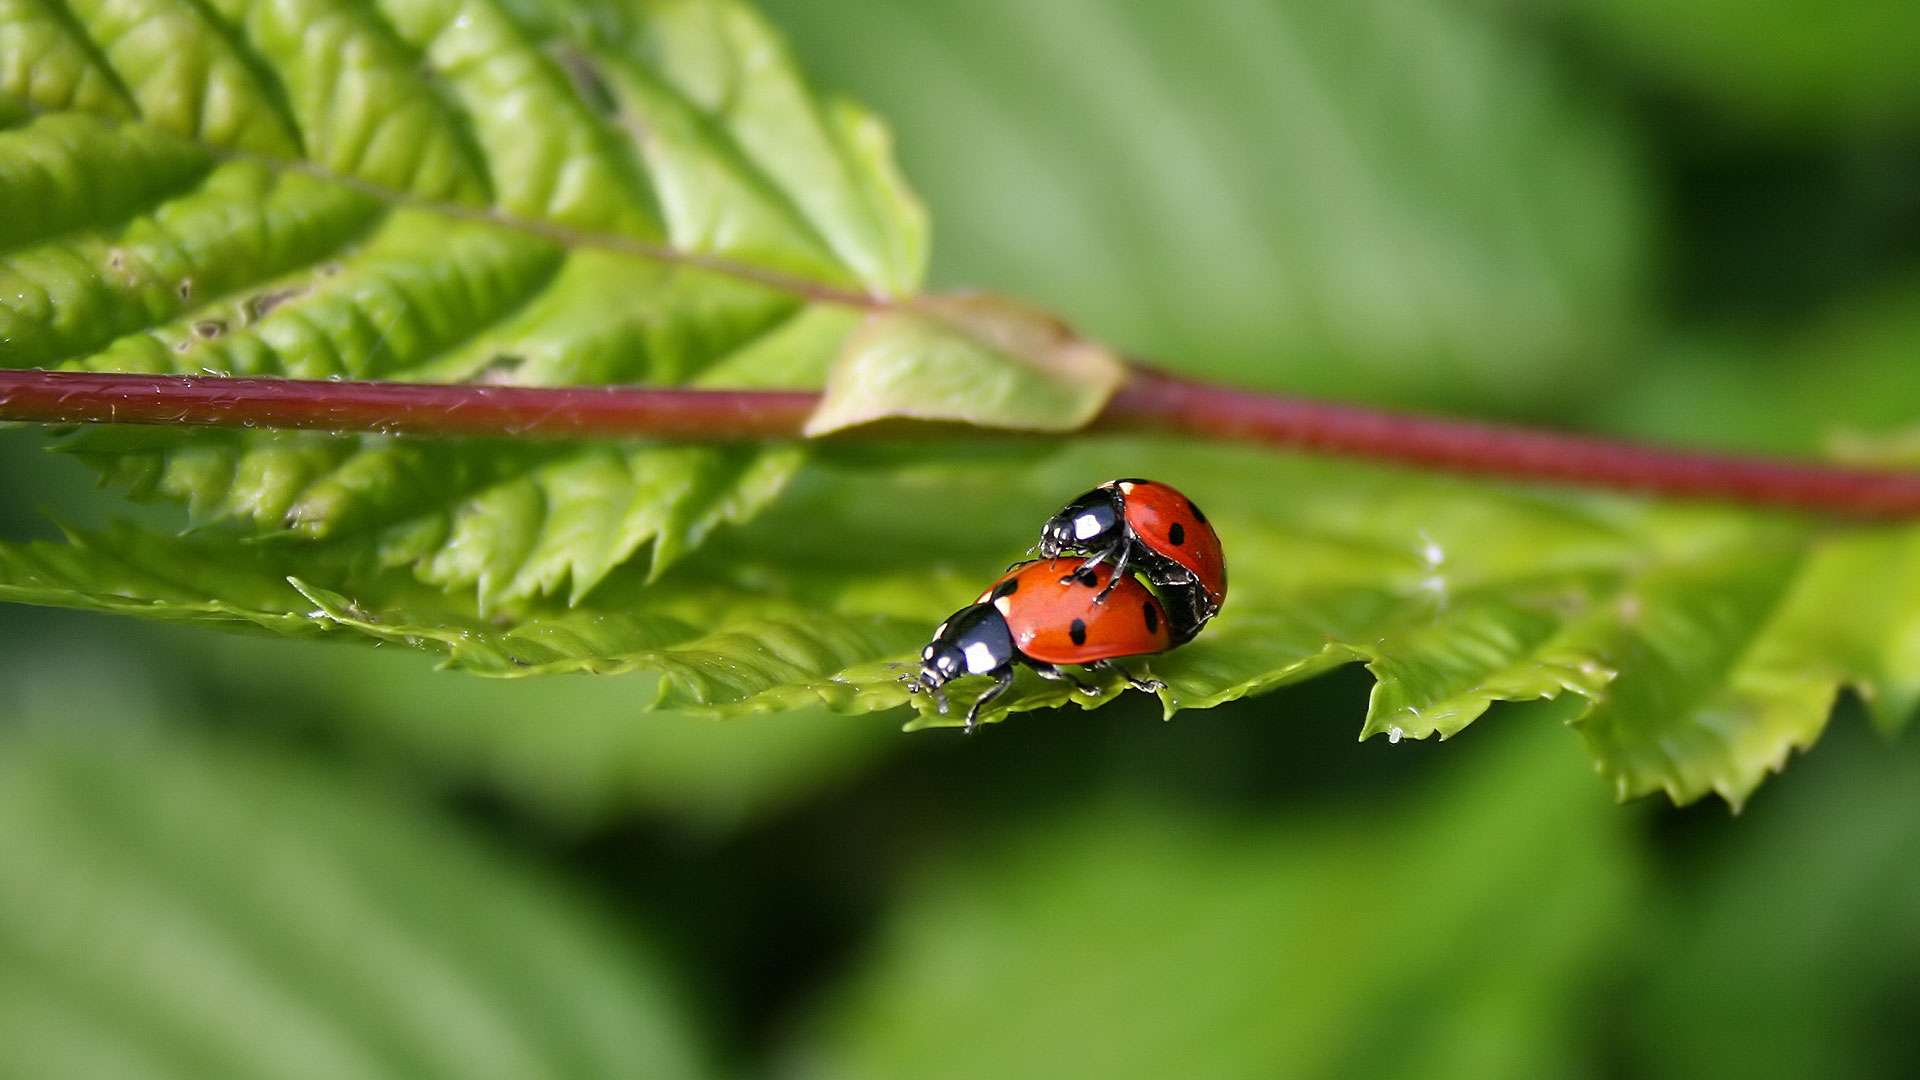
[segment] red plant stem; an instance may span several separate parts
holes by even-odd
[[[821,395],[807,391],[714,391],[620,387],[547,388],[35,371],[0,371],[0,419],[58,423],[113,423],[307,429],[405,434],[561,438],[620,437],[671,440],[758,440],[797,438]]]
[[[1820,512],[1849,517],[1885,519],[1920,516],[1920,472],[1870,469],[1669,448],[1543,430],[1393,412],[1234,389],[1179,378],[1148,370],[1136,370],[1135,378],[1114,397],[1094,426],[1099,431],[1159,430],[1405,464],[1430,469]]]
[[[1383,411],[1228,388],[1139,368],[1092,426],[1096,432],[1170,432],[1461,472],[1881,519],[1920,516],[1920,474],[1661,448],[1549,431]],[[0,370],[0,421],[216,425],[440,435],[564,438],[596,437],[710,441],[797,439],[820,396],[814,392],[628,388],[536,388]]]

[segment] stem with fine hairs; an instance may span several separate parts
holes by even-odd
[[[1098,433],[1161,432],[1402,464],[1427,469],[1808,511],[1869,520],[1920,517],[1920,472],[1868,469],[1759,457],[1690,451],[1521,427],[1386,411],[1231,388],[1138,367],[1089,429]],[[687,441],[760,441],[797,439],[821,395],[810,391],[751,391],[616,387],[546,388],[4,370],[0,372],[0,420],[57,424],[112,423],[364,431],[429,436],[492,436],[522,438],[626,438]]]

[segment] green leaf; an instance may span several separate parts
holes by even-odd
[[[803,594],[783,598],[750,586],[771,572],[766,564],[739,566],[735,580],[675,581],[651,588],[629,573],[591,602],[567,608],[544,604],[479,614],[471,603],[390,572],[363,573],[343,564],[326,564],[285,545],[239,545],[220,533],[175,537],[124,525],[99,533],[74,532],[67,543],[43,542],[0,546],[0,600],[47,604],[299,636],[344,635],[442,652],[451,667],[491,676],[652,671],[664,676],[651,703],[663,706],[726,704],[759,711],[824,695],[853,710],[854,686],[829,690],[841,671],[910,650],[925,631],[921,621],[889,614],[885,608],[924,602],[904,574],[878,583],[894,590],[888,598],[849,572],[845,578],[808,580]],[[342,592],[291,576],[295,572],[331,572]],[[857,595],[857,601],[837,611],[832,597]]]
[[[374,784],[344,780],[261,753],[194,745],[175,730],[158,739],[125,727],[104,740],[61,717],[56,731],[22,732],[15,717],[0,756],[0,847],[9,868],[0,888],[0,1069],[21,1075],[318,1076],[697,1076],[708,1074],[663,964],[568,894]]]
[[[1783,694],[1797,691],[1818,700],[1839,684],[1862,697],[1875,723],[1889,735],[1905,728],[1920,705],[1920,598],[1920,526],[1837,530],[1821,538],[1804,557],[1773,621],[1742,667],[1761,693]]]
[[[926,218],[893,168],[885,132],[857,107],[816,97],[796,75],[783,44],[751,10],[731,0],[667,0],[637,8],[399,1],[357,6],[310,0],[277,6],[149,0],[121,6],[13,0],[0,10],[0,103],[18,122],[0,135],[0,366],[536,385],[611,383],[818,387],[857,323],[856,300],[915,291],[926,259]],[[801,451],[631,446],[420,445],[381,437],[151,431],[83,433],[67,445],[136,494],[185,501],[197,522],[244,521],[264,535],[293,534],[451,588],[476,587],[482,609],[550,593],[582,598],[613,570],[642,555],[656,576],[724,522],[748,519],[793,476]]]
[[[1577,1006],[1589,981],[1616,968],[1620,907],[1634,896],[1629,823],[1579,780],[1578,755],[1535,717],[1511,716],[1493,741],[1463,749],[1466,766],[1408,789],[1387,791],[1363,814],[1240,820],[1115,797],[1043,826],[984,830],[968,851],[927,857],[847,988],[821,1008],[791,1055],[806,1074],[854,1078],[1096,1075],[1104,1077],[1335,1075],[1446,1077],[1563,1075],[1576,1070],[1590,1019]],[[955,1027],[972,1032],[965,1056],[952,1053]]]
[[[302,637],[321,628],[297,613],[299,598],[277,571],[270,548],[245,549],[231,544],[196,544],[121,524],[97,538],[73,532],[66,543],[44,541],[0,546],[0,601],[39,604],[170,621],[204,623],[225,628],[231,625],[258,626],[279,634]]]
[[[234,547],[217,533],[173,538],[127,530],[0,550],[0,598],[98,608],[304,636],[357,636],[440,653],[451,666],[488,675],[651,671],[661,678],[653,703],[731,715],[823,706],[852,713],[917,706],[914,726],[958,724],[899,684],[933,625],[976,595],[981,583],[1033,541],[1033,526],[1068,493],[1110,476],[1152,472],[1206,504],[1232,555],[1233,590],[1224,611],[1193,644],[1131,665],[1166,681],[1165,712],[1211,707],[1358,661],[1379,680],[1362,733],[1395,740],[1457,734],[1494,702],[1575,695],[1585,700],[1574,722],[1605,779],[1622,798],[1662,790],[1681,803],[1715,792],[1736,806],[1794,750],[1816,739],[1841,688],[1859,690],[1888,729],[1906,723],[1920,683],[1920,528],[1836,528],[1727,510],[1487,485],[1251,452],[1146,442],[1089,442],[1014,475],[1000,463],[930,465],[916,471],[815,473],[748,531],[718,539],[650,585],[629,569],[571,608],[534,599],[482,615],[467,601],[393,572],[319,563],[283,544]],[[1126,692],[1112,677],[1091,700],[1025,674],[988,716],[1074,703],[1095,708]],[[962,703],[982,684],[967,678],[951,690]],[[205,596],[174,582],[212,583]]]

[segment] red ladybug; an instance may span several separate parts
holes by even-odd
[[[980,711],[1013,683],[1015,664],[1024,664],[1045,678],[1069,682],[1084,693],[1097,694],[1099,689],[1078,680],[1056,665],[1079,664],[1098,670],[1118,670],[1136,690],[1156,691],[1165,687],[1156,680],[1140,680],[1113,664],[1114,658],[1157,653],[1173,647],[1172,630],[1165,608],[1150,590],[1133,578],[1115,580],[1110,566],[1081,566],[1074,558],[1019,563],[970,605],[943,622],[921,654],[922,670],[916,675],[902,675],[910,692],[929,692],[944,715],[947,705],[941,687],[962,675],[988,675],[996,681],[971,705],[966,718],[967,731],[975,729]]]
[[[1083,565],[1090,567],[1109,561],[1115,566],[1112,581],[1124,580],[1128,566],[1136,563],[1153,583],[1178,591],[1169,595],[1169,610],[1176,615],[1175,644],[1188,640],[1221,608],[1227,592],[1227,572],[1220,539],[1203,512],[1188,497],[1169,485],[1130,477],[1111,481],[1073,500],[1045,524],[1038,547],[1039,554],[1051,559],[1065,554],[1089,556]]]

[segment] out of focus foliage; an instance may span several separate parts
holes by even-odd
[[[1613,806],[1562,731],[1564,705],[1504,706],[1447,745],[1350,741],[1366,681],[1338,675],[1163,724],[1144,703],[1040,714],[965,741],[940,731],[903,739],[887,721],[811,714],[715,722],[638,711],[657,691],[651,676],[571,676],[510,685],[449,680],[416,653],[244,639],[9,606],[0,610],[0,846],[0,1071],[22,1075],[447,1073],[897,1075],[1468,1075],[1877,1076],[1910,1073],[1920,944],[1906,915],[1920,897],[1920,756],[1845,705],[1821,752],[1759,792],[1739,819],[1719,807]],[[1177,16],[1160,3],[776,0],[766,7],[818,81],[882,106],[937,226],[933,282],[989,285],[1052,304],[1107,339],[1245,382],[1491,412],[1714,445],[1812,451],[1852,429],[1884,434],[1920,416],[1912,358],[1920,353],[1920,80],[1898,57],[1906,10],[1823,12],[1803,3],[1362,3],[1342,17],[1306,0],[1209,4]],[[88,473],[0,435],[0,527],[9,541],[53,538],[38,511],[89,528],[122,511],[88,492]],[[1504,542],[1492,520],[1460,523],[1453,551]],[[0,21],[56,11],[41,0],[0,0]],[[1832,647],[1898,650],[1908,639],[1876,632]],[[178,15],[187,5],[143,0],[136,15]]]

